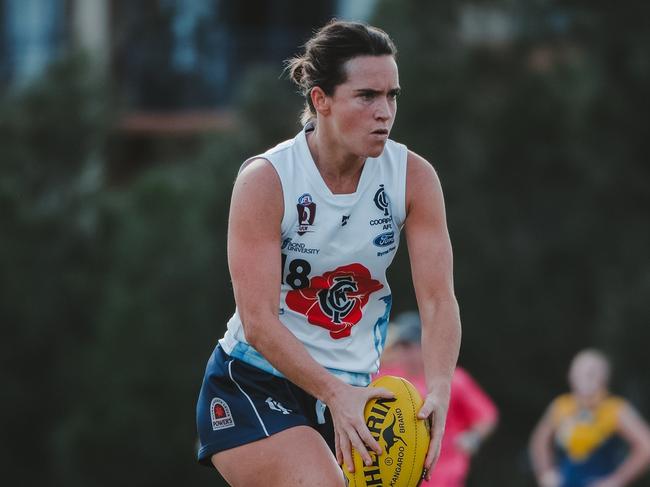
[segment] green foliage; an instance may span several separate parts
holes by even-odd
[[[16,97],[3,100],[0,109],[0,210],[2,225],[0,248],[0,307],[2,311],[3,338],[0,342],[0,381],[3,385],[2,414],[0,418],[3,440],[0,444],[1,465],[11,480],[13,471],[41,483],[46,482],[51,472],[51,446],[53,425],[65,414],[71,384],[65,358],[72,359],[91,332],[87,326],[95,310],[105,260],[101,252],[103,242],[94,230],[97,215],[95,209],[101,177],[98,156],[104,149],[106,129],[110,121],[109,101],[103,86],[89,75],[87,62],[81,57],[74,57],[52,68],[46,78]],[[43,468],[33,470],[33,458],[38,458]]]
[[[650,264],[646,249],[650,243],[647,218],[650,208],[647,119],[650,84],[648,69],[650,31],[638,20],[648,14],[648,7],[629,3],[615,10],[584,2],[540,3],[512,8],[512,2],[489,2],[501,7],[529,29],[529,35],[510,45],[459,45],[449,30],[452,2],[383,2],[376,21],[393,35],[399,47],[400,82],[404,90],[394,135],[431,161],[441,177],[446,194],[448,219],[455,251],[456,285],[464,327],[462,360],[500,404],[503,421],[495,437],[481,454],[470,485],[529,485],[531,479],[526,458],[527,435],[549,401],[566,388],[564,377],[570,356],[585,346],[599,346],[612,356],[617,371],[613,389],[628,396],[648,418],[650,414],[650,388],[640,383],[646,368],[645,344],[649,342],[647,293]],[[409,288],[404,255],[400,255],[392,283],[396,294],[396,308],[415,305],[412,294],[397,295]],[[549,19],[566,15],[571,19],[570,27],[560,34],[549,29]]]
[[[214,137],[191,162],[156,167],[138,176],[125,187],[109,188],[103,178],[108,131],[112,123],[111,99],[102,84],[91,78],[88,64],[77,58],[55,66],[44,80],[18,96],[6,100],[0,113],[1,163],[0,206],[3,236],[0,240],[0,305],[3,317],[0,376],[3,386],[0,453],[5,478],[47,485],[114,485],[123,483],[127,473],[132,485],[163,485],[171,479],[216,481],[217,474],[195,466],[194,404],[205,363],[233,308],[225,257],[225,236],[230,189],[242,157],[239,137],[228,134]]]
[[[282,141],[294,136],[300,129],[299,120],[299,114],[302,108],[302,99],[293,92],[293,87],[287,77],[279,66],[258,66],[249,71],[237,93],[238,107],[242,123],[241,131],[246,134],[246,143],[251,155],[260,153]]]
[[[134,485],[164,485],[170,478],[198,480],[204,472],[195,465],[194,405],[205,363],[233,306],[225,259],[225,239],[228,195],[237,166],[217,159],[155,169],[145,173],[125,189],[107,192],[104,209],[107,232],[105,236],[112,264],[105,275],[102,299],[96,310],[93,341],[86,346],[82,359],[85,366],[79,377],[84,393],[78,396],[70,415],[57,431],[57,462],[63,478],[78,478],[80,485],[116,485],[127,471]]]

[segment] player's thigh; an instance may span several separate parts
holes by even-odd
[[[345,483],[342,472],[325,441],[319,433],[307,426],[297,426],[277,433],[267,438],[217,453],[212,456],[212,463],[232,487],[245,487],[261,485],[268,487],[286,487],[299,486],[322,487],[343,487]]]

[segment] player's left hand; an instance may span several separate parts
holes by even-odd
[[[425,474],[425,479],[430,480],[432,470],[439,457],[441,443],[444,432],[445,424],[449,402],[450,389],[449,383],[428,393],[418,414],[418,419],[430,419],[431,437],[427,455],[424,462]]]

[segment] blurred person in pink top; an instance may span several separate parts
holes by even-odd
[[[491,434],[498,422],[498,410],[493,402],[470,375],[462,367],[457,367],[452,380],[450,402],[440,456],[429,481],[424,481],[421,486],[444,487],[463,487],[469,470],[471,456],[476,453],[485,438]],[[390,375],[402,377],[410,381],[424,397],[426,388],[420,341],[421,331],[418,312],[410,311],[399,315],[389,328],[388,343],[382,357],[382,364],[377,376]]]

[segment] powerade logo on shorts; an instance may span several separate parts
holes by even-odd
[[[395,240],[395,236],[393,231],[389,232],[383,233],[377,236],[373,241],[374,245],[380,247],[386,247],[394,244]]]
[[[228,404],[222,399],[218,397],[214,397],[211,401],[210,408],[211,421],[213,430],[215,431],[236,426]]]

